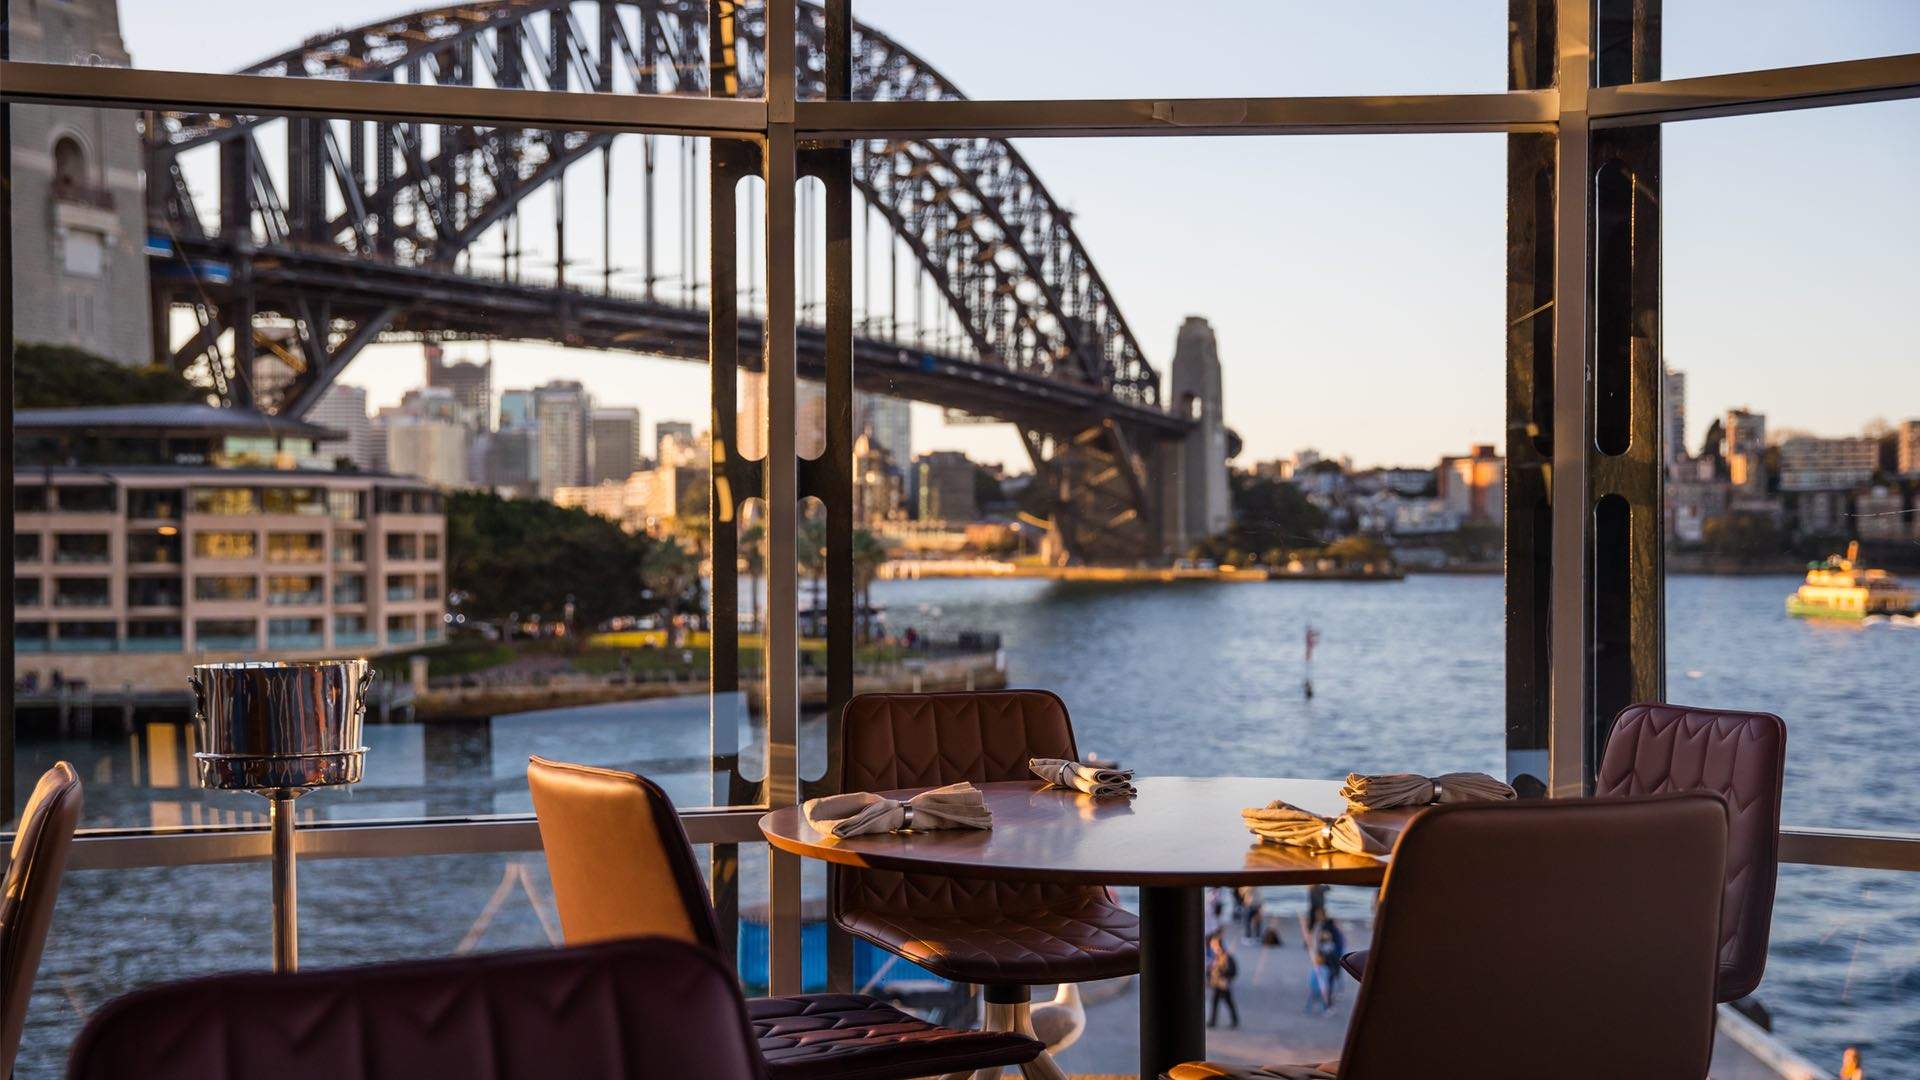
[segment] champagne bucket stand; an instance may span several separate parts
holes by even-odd
[[[209,789],[250,791],[268,798],[272,853],[273,954],[275,971],[295,971],[298,960],[298,929],[294,799],[316,788],[352,784],[361,780],[365,750],[361,740],[366,698],[374,674],[366,659],[309,661],[257,661],[196,665],[188,679],[195,696],[197,735],[203,750],[195,754],[200,784]]]

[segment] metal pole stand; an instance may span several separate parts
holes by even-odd
[[[295,800],[303,791],[283,788],[269,792],[272,872],[273,959],[275,972],[294,972],[298,966],[298,910],[295,838]]]

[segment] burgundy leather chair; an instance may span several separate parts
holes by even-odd
[[[1646,702],[1627,707],[1617,717],[1595,778],[1595,796],[1625,796],[1677,792],[1708,792],[1720,795],[1728,805],[1730,821],[1717,1002],[1730,1002],[1750,994],[1761,982],[1766,962],[1777,873],[1780,818],[1787,730],[1780,717],[1768,713],[1705,709]],[[1359,951],[1343,957],[1343,967],[1358,980],[1364,972],[1368,954]]]
[[[75,1044],[67,1075],[70,1080],[414,1080],[431,1077],[564,1077],[568,1080],[766,1080],[735,979],[710,950],[656,936],[561,950],[546,949],[283,974],[243,973],[183,981],[140,990],[110,1002],[91,1017]]]
[[[1472,1077],[1476,1080],[1704,1080],[1711,1055],[1728,821],[1724,800],[1712,793],[1438,806],[1413,818],[1395,847],[1376,912],[1371,962],[1357,994],[1340,1061],[1313,1066],[1342,1080],[1403,1080],[1410,1077]],[[1188,1063],[1169,1072],[1171,1080],[1297,1076],[1298,1066],[1257,1069],[1214,1063]]]
[[[832,917],[846,930],[949,980],[984,985],[988,1027],[1031,1033],[1030,986],[1129,976],[1139,971],[1138,922],[1105,887],[992,881],[830,866]],[[1032,781],[1029,757],[1079,758],[1066,706],[1055,694],[1035,689],[917,694],[874,694],[854,696],[844,711],[841,758],[844,791],[871,791],[944,785],[957,782]],[[1061,1075],[1044,1053],[1023,1070],[1030,1078]]]
[[[686,941],[719,956],[718,931],[693,850],[670,800],[656,784],[631,773],[533,758],[529,761],[528,778],[564,935],[569,945],[655,934]],[[868,995],[826,993],[752,999],[747,1006],[770,1080],[892,1080],[1026,1063],[1041,1052],[1041,1043],[1018,1034],[956,1030],[931,1024]]]
[[[62,760],[41,776],[27,802],[13,841],[0,904],[0,1075],[10,1075],[20,1044],[35,976],[43,953],[70,847],[83,807],[82,786],[73,767]]]
[[[1761,982],[1765,969],[1777,875],[1781,808],[1787,733],[1782,718],[1769,713],[1702,709],[1656,702],[1631,705],[1617,716],[1594,782],[1596,796],[1624,796],[1676,792],[1710,792],[1720,794],[1729,809],[1729,826],[1716,1001],[1728,1003],[1750,994]]]

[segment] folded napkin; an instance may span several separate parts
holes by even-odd
[[[1042,758],[1029,758],[1030,771],[1052,785],[1074,789],[1095,796],[1133,796],[1137,793],[1131,782],[1134,774],[1132,770],[1102,768],[1064,759]]]
[[[1243,809],[1243,819],[1250,830],[1268,842],[1301,847],[1316,853],[1335,851],[1382,857],[1390,852],[1400,830],[1401,821],[1366,821],[1351,812],[1333,817],[1318,815],[1277,799],[1263,808]]]
[[[818,831],[843,838],[873,833],[966,828],[991,829],[991,814],[979,789],[964,781],[920,793],[903,802],[864,791],[809,799],[802,808],[808,823]]]
[[[1410,773],[1371,775],[1349,773],[1340,791],[1351,810],[1374,810],[1441,803],[1513,800],[1517,795],[1512,787],[1487,774],[1474,772],[1453,772],[1431,777]]]

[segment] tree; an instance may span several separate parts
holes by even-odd
[[[1291,482],[1245,473],[1235,473],[1229,478],[1234,522],[1225,534],[1205,540],[1188,554],[1193,557],[1235,562],[1232,556],[1318,545],[1327,526],[1327,516]]]
[[[128,366],[76,347],[36,343],[15,343],[15,407],[21,409],[160,403],[206,403],[208,390],[191,384],[171,369],[157,365]]]
[[[852,554],[853,574],[858,606],[857,624],[862,642],[871,638],[871,621],[868,614],[871,606],[871,589],[882,565],[886,563],[890,555],[884,543],[874,534],[866,530],[856,530],[852,537]]]
[[[537,615],[548,621],[562,619],[568,595],[575,597],[575,619],[589,627],[616,616],[699,609],[701,597],[697,558],[675,543],[623,532],[616,523],[586,512],[535,500],[510,500],[485,492],[456,492],[447,501],[448,587],[467,596],[463,607],[472,619],[492,621]]]
[[[1781,555],[1786,552],[1786,539],[1778,523],[1769,515],[1746,512],[1735,512],[1706,519],[1702,527],[1702,546],[1708,553],[1727,558],[1745,561]]]

